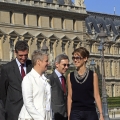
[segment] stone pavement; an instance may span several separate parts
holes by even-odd
[[[110,118],[110,120],[120,120],[120,118]]]

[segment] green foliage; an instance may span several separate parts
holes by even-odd
[[[107,98],[108,104],[108,108],[113,108],[120,107],[120,97],[109,97]]]

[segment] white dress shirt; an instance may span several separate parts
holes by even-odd
[[[62,74],[56,69],[55,68],[55,73],[56,73],[60,81],[60,83],[62,83],[61,78]]]
[[[33,68],[31,71],[31,72],[28,73],[24,78],[22,82],[22,87],[23,101],[24,103],[19,115],[19,120],[30,120],[28,119],[33,120],[31,119],[36,120],[46,120],[47,117],[47,120],[51,120],[51,117],[53,116],[49,115],[50,118],[49,118],[46,116],[48,112],[51,113],[51,87],[49,83],[46,81],[48,80],[44,75],[40,76]]]
[[[21,74],[21,64],[16,57],[16,62],[18,66],[20,72]],[[25,72],[26,75],[26,62],[23,67],[23,68]]]

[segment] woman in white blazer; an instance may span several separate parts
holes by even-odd
[[[33,68],[32,69],[24,78],[22,82],[22,87],[23,101],[24,103],[22,108],[20,112],[18,120],[52,120],[51,105],[51,87],[49,83],[48,84],[48,79],[44,76],[44,72],[47,70],[48,64],[48,55],[38,50],[37,50],[33,52],[32,57]]]

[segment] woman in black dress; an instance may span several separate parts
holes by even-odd
[[[89,57],[89,53],[86,48],[82,47],[75,49],[72,54],[72,59],[76,68],[76,70],[68,75],[68,111],[68,120],[98,120],[98,116],[96,110],[95,102],[96,102],[100,115],[100,120],[104,120],[102,112],[102,108],[101,101],[99,93],[98,82],[98,78],[96,73],[90,70],[86,67],[86,63]]]

